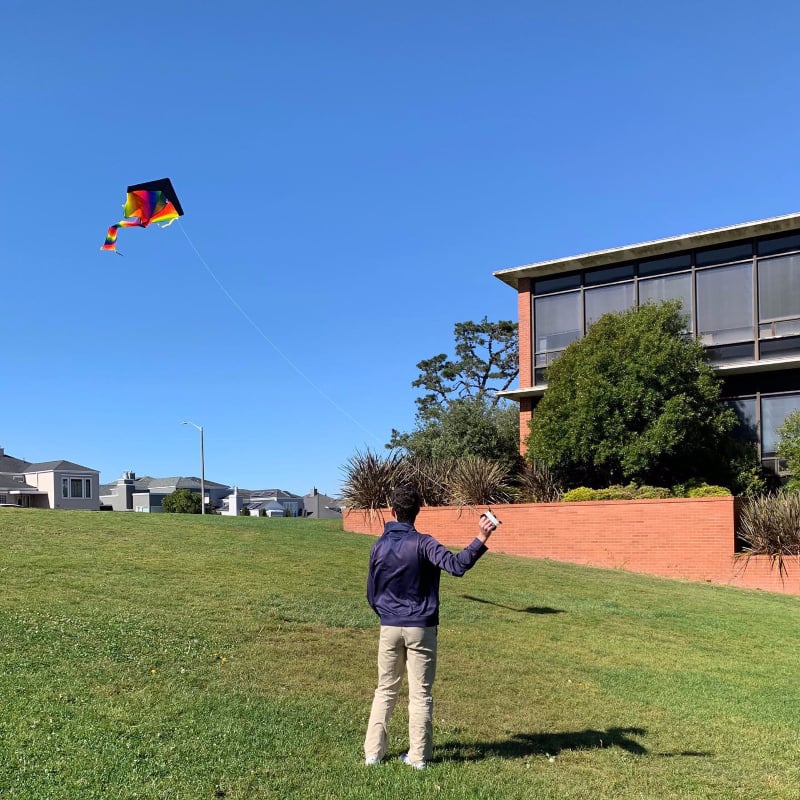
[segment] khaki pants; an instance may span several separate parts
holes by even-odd
[[[432,732],[433,712],[432,687],[435,676],[437,652],[437,627],[426,628],[381,626],[378,657],[378,686],[375,692],[364,745],[365,757],[382,759],[385,755],[388,743],[387,726],[397,701],[404,670],[408,671],[409,701],[409,741],[408,760],[413,763],[430,760],[432,753]]]

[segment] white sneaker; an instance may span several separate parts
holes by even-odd
[[[381,759],[375,756],[365,757],[365,766],[375,766],[381,764]]]
[[[417,770],[422,770],[426,769],[426,765],[425,761],[411,762],[408,757],[408,753],[403,753],[400,757],[400,759],[404,764],[413,768]]]

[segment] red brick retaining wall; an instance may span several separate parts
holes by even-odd
[[[492,536],[490,546],[494,552],[624,570],[647,574],[800,595],[800,566],[797,559],[786,559],[784,580],[766,557],[734,558],[735,502],[733,497],[510,505],[491,507],[503,523]],[[415,526],[421,531],[429,532],[448,547],[463,547],[471,541],[477,529],[477,510],[473,508],[435,507],[421,510]],[[343,520],[344,530],[379,536],[385,520],[391,519],[388,510],[371,513],[348,509]]]

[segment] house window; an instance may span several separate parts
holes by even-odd
[[[62,480],[62,498],[71,499],[90,499],[92,495],[91,488],[91,479],[86,478],[64,477]]]

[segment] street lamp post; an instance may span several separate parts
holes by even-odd
[[[190,421],[184,421],[180,424],[187,425],[191,425],[199,431],[200,437],[201,469],[201,515],[206,513],[205,503],[204,472],[204,438],[203,427]]]

